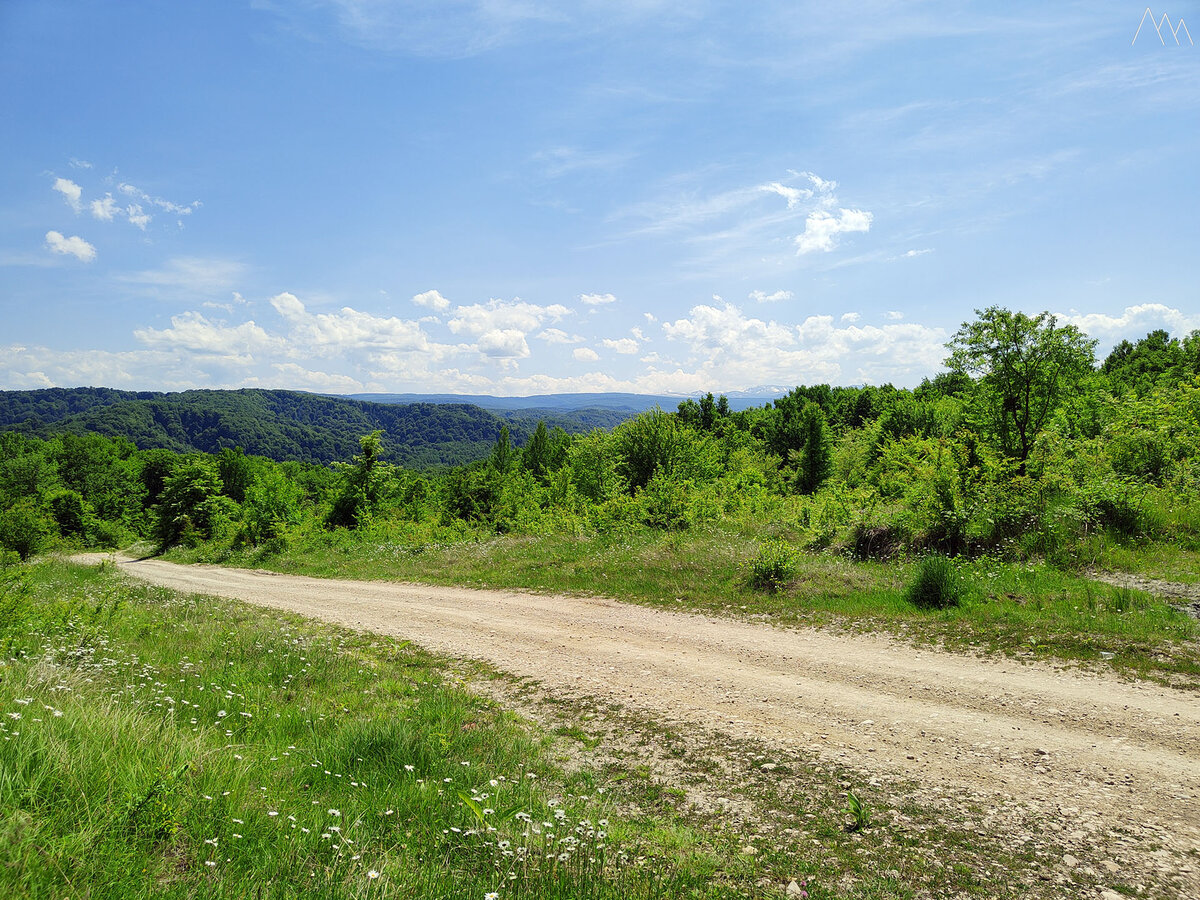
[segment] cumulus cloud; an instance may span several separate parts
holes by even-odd
[[[53,190],[60,193],[69,206],[78,214],[82,209],[82,188],[74,182],[68,179],[57,177],[52,186]]]
[[[157,389],[172,390],[195,386],[194,369],[189,380],[177,380],[178,357],[175,353],[155,350],[141,350],[117,352],[90,349],[64,351],[38,346],[11,345],[0,347],[0,385],[7,389],[28,389],[93,385],[106,385],[119,388],[142,389],[153,386]]]
[[[223,357],[230,357],[245,363],[252,362],[253,353],[277,346],[278,341],[252,320],[232,326],[220,321],[211,320],[199,312],[188,312],[171,318],[169,328],[161,329],[147,328],[134,330],[134,335],[139,341],[153,348],[184,350]]]
[[[350,376],[306,369],[294,363],[277,363],[270,366],[276,377],[262,380],[263,386],[270,386],[286,389],[297,389],[330,393],[355,393],[364,391],[366,387],[362,382]]]
[[[623,338],[619,339],[604,339],[600,342],[602,346],[615,352],[622,355],[631,355],[636,354],[639,350],[639,345],[637,341],[631,338]]]
[[[530,350],[526,340],[525,333],[517,329],[494,329],[481,334],[477,341],[477,347],[482,354],[488,357],[496,359],[522,359],[530,356]]]
[[[1065,314],[1057,314],[1061,323],[1074,325],[1090,337],[1098,338],[1103,344],[1114,343],[1122,339],[1136,341],[1155,329],[1162,328],[1179,337],[1200,328],[1200,314],[1187,314],[1180,310],[1160,303],[1151,302],[1126,307],[1119,315],[1100,313],[1083,313],[1073,310]]]
[[[91,202],[90,207],[92,216],[97,219],[103,221],[112,221],[116,215],[120,210],[115,201],[111,193],[106,193],[105,197]]]
[[[332,355],[350,350],[366,348],[396,352],[424,351],[430,349],[428,337],[417,322],[391,317],[381,317],[346,306],[336,313],[314,314],[309,312],[302,301],[293,294],[285,292],[270,298],[269,302],[289,326],[289,346],[293,355],[305,353]]]
[[[86,262],[93,261],[97,255],[95,247],[81,237],[77,236],[66,237],[58,231],[52,230],[45,233],[45,245],[53,253],[72,256],[81,261]]]
[[[556,322],[571,312],[566,307],[558,304],[542,306],[525,302],[517,298],[511,301],[492,299],[487,303],[456,307],[453,316],[447,324],[453,333],[476,337],[495,331],[516,330],[526,335],[548,322]]]
[[[576,348],[573,352],[573,356],[577,361],[586,362],[595,362],[599,360],[599,355],[590,348],[582,347]]]
[[[890,310],[883,313],[884,317],[885,318],[890,321],[899,321],[904,319],[905,315],[903,312],[895,310]]]
[[[861,314],[857,312],[847,312],[840,317],[840,321],[844,322],[853,323],[859,321],[861,317]]]
[[[778,290],[769,294],[760,290],[754,290],[748,295],[750,299],[760,303],[777,302],[791,299],[793,295],[792,291]]]
[[[837,235],[844,233],[868,232],[874,215],[868,211],[844,208],[839,210],[839,215],[835,216],[823,210],[817,210],[810,213],[806,220],[805,231],[794,239],[798,254],[806,254],[819,251],[826,252],[832,251],[837,245]]]
[[[412,297],[412,302],[416,305],[431,309],[437,312],[443,312],[450,307],[450,301],[444,297],[436,290],[429,290],[417,294]]]
[[[602,294],[596,293],[583,293],[579,298],[582,303],[589,306],[597,306],[610,304],[616,301],[615,296],[611,293],[606,293]]]
[[[766,383],[786,384],[888,380],[900,383],[915,381],[937,368],[944,353],[945,331],[916,325],[859,326],[835,325],[833,316],[807,316],[799,325],[747,316],[738,307],[727,303],[720,306],[704,304],[693,307],[686,317],[662,324],[665,336],[685,346],[688,363],[701,384],[719,384],[734,388]]]

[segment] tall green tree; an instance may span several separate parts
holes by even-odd
[[[797,491],[803,494],[814,494],[828,477],[832,468],[832,453],[828,427],[825,415],[822,409],[817,403],[809,401],[804,405],[799,418],[799,429],[801,437],[801,445],[796,473],[793,483]]]
[[[1034,317],[995,306],[976,311],[978,319],[964,323],[946,347],[952,352],[945,362],[950,369],[978,377],[977,394],[991,429],[1002,451],[1019,462],[1019,473],[1024,474],[1026,462],[1038,436],[1058,408],[1066,391],[1093,368],[1095,343],[1072,325],[1059,326],[1056,317],[1045,311]]]

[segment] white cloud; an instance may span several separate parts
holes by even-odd
[[[792,291],[782,290],[778,290],[770,294],[760,290],[754,290],[748,295],[750,299],[760,303],[784,301],[792,299],[793,295]]]
[[[426,351],[431,348],[428,338],[417,322],[391,317],[380,317],[345,306],[337,313],[312,315],[295,295],[285,292],[270,298],[269,302],[289,326],[288,343],[290,355],[309,353],[324,355],[334,355],[351,350],[367,348],[379,351],[400,352]]]
[[[1151,302],[1126,307],[1118,316],[1101,313],[1083,313],[1073,310],[1066,314],[1057,314],[1061,323],[1074,325],[1090,337],[1097,338],[1105,345],[1124,339],[1136,341],[1155,329],[1162,328],[1176,336],[1183,336],[1200,327],[1200,314],[1188,314],[1178,309],[1164,304]]]
[[[429,290],[417,294],[412,297],[412,302],[416,305],[431,309],[437,312],[443,312],[450,307],[450,301],[442,296],[437,290]]]
[[[152,218],[149,214],[145,213],[140,204],[132,203],[126,209],[126,214],[129,222],[144,231]]]
[[[91,213],[94,218],[104,221],[112,221],[117,213],[120,209],[113,198],[111,193],[107,193],[103,199],[93,200],[90,205]]]
[[[857,312],[847,312],[840,317],[840,321],[848,323],[855,323],[861,319],[861,314]]]
[[[185,291],[201,294],[225,293],[232,290],[239,280],[245,277],[248,268],[241,262],[226,259],[194,257],[175,257],[170,259],[160,268],[119,276],[124,282],[170,289],[174,292]]]
[[[555,328],[546,328],[536,336],[549,344],[572,344],[584,342],[584,338],[580,335],[570,335],[561,329]]]
[[[600,357],[594,350],[585,347],[577,348],[573,351],[573,356],[577,361],[586,362],[594,362],[598,361]]]
[[[900,258],[913,258],[928,254],[933,252],[933,248],[925,248],[921,249],[911,249],[902,254]]]
[[[69,164],[72,168],[81,169],[93,169],[93,164],[85,160],[74,158],[69,159]]]
[[[890,321],[899,321],[904,319],[905,315],[903,312],[895,310],[891,310],[884,312],[884,318]]]
[[[115,388],[172,390],[195,387],[195,369],[181,380],[177,353],[156,350],[114,352],[99,350],[54,350],[49,348],[12,345],[0,348],[0,385],[5,389],[27,389],[97,385],[111,386]]]
[[[692,307],[687,317],[662,324],[666,337],[687,347],[687,362],[698,388],[715,385],[727,389],[739,389],[765,383],[800,384],[894,381],[900,383],[913,383],[937,368],[944,354],[945,331],[922,326],[897,324],[881,327],[835,326],[833,316],[809,316],[797,325],[748,317],[732,303],[717,307],[705,304]]]
[[[868,232],[874,215],[868,211],[844,208],[839,210],[840,215],[836,216],[822,210],[813,211],[807,217],[805,231],[794,239],[797,249],[797,254],[805,254],[818,251],[825,252],[832,251],[836,246],[838,233]]]
[[[162,198],[154,196],[131,184],[122,182],[117,186],[118,191],[164,211],[181,216],[191,215],[194,211],[202,206],[201,202],[197,200],[189,204],[178,204]]]
[[[517,329],[495,329],[478,336],[477,345],[480,352],[485,356],[496,359],[522,359],[530,356],[530,350],[525,337],[525,333]]]
[[[556,322],[571,312],[566,307],[558,304],[543,306],[527,303],[516,297],[512,302],[492,298],[488,303],[456,307],[454,314],[447,325],[454,334],[464,334],[475,337],[494,331],[516,330],[524,334],[529,334],[546,322]]]
[[[611,293],[600,294],[598,293],[586,293],[580,295],[579,299],[584,305],[592,306],[607,305],[615,302],[617,298]]]
[[[811,199],[813,193],[809,190],[797,188],[783,185],[779,182],[774,182],[761,186],[760,190],[775,193],[785,198],[788,209],[794,208],[803,200]]]
[[[66,237],[56,230],[46,232],[45,243],[49,251],[59,254],[73,256],[79,260],[85,262],[93,261],[97,254],[94,246],[79,236]]]
[[[68,179],[57,177],[51,189],[63,195],[64,199],[73,210],[78,214],[82,209],[82,189],[79,185]]]
[[[220,321],[214,321],[197,312],[188,312],[171,318],[171,327],[164,329],[145,328],[135,330],[134,335],[139,341],[153,348],[183,350],[233,359],[245,364],[252,362],[253,353],[275,347],[280,343],[252,320],[232,326]]]
[[[601,345],[621,355],[632,355],[637,353],[640,349],[637,341],[631,338],[622,338],[620,339],[602,339]]]
[[[296,389],[330,393],[361,393],[367,388],[361,381],[349,376],[306,369],[294,363],[277,363],[270,366],[276,376],[262,381],[264,387],[271,386],[283,389]]]

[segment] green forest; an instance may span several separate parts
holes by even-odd
[[[139,542],[156,553],[181,546],[209,559],[264,559],[298,548],[383,546],[413,552],[477,542],[495,537],[673,535],[717,528],[751,537],[756,548],[744,567],[753,588],[771,592],[789,584],[801,554],[826,553],[859,560],[944,556],[1042,560],[1065,569],[1122,564],[1121,548],[1154,543],[1186,555],[1200,546],[1200,331],[1180,339],[1158,330],[1135,342],[1122,342],[1097,365],[1094,340],[1046,313],[1031,317],[993,306],[962,326],[946,346],[946,370],[915,388],[802,386],[760,408],[733,412],[723,397],[708,396],[575,435],[547,421],[509,425],[476,407],[438,407],[431,411],[276,392],[207,392],[210,430],[189,427],[189,443],[162,441],[147,450],[140,436],[152,429],[181,435],[185,418],[203,414],[182,401],[95,389],[100,405],[70,392],[40,392],[40,404],[10,396],[5,415],[26,425],[0,433],[0,544],[11,561],[57,547],[128,547]],[[484,459],[431,470],[428,451],[482,443]],[[278,406],[291,403],[299,409],[289,430],[278,427]]]

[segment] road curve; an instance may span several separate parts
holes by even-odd
[[[1136,831],[1149,822],[1168,826],[1183,853],[1200,853],[1200,706],[1192,693],[1111,676],[916,648],[884,637],[837,634],[815,629],[794,630],[680,612],[665,612],[611,600],[383,582],[321,579],[221,567],[119,559],[119,566],[133,576],[177,590],[224,596],[403,639],[447,655],[481,660],[506,672],[539,680],[550,691],[619,703],[678,726],[695,726],[821,757],[883,779],[907,779],[980,795],[1003,795],[1038,806],[1062,798],[1121,829]]]

